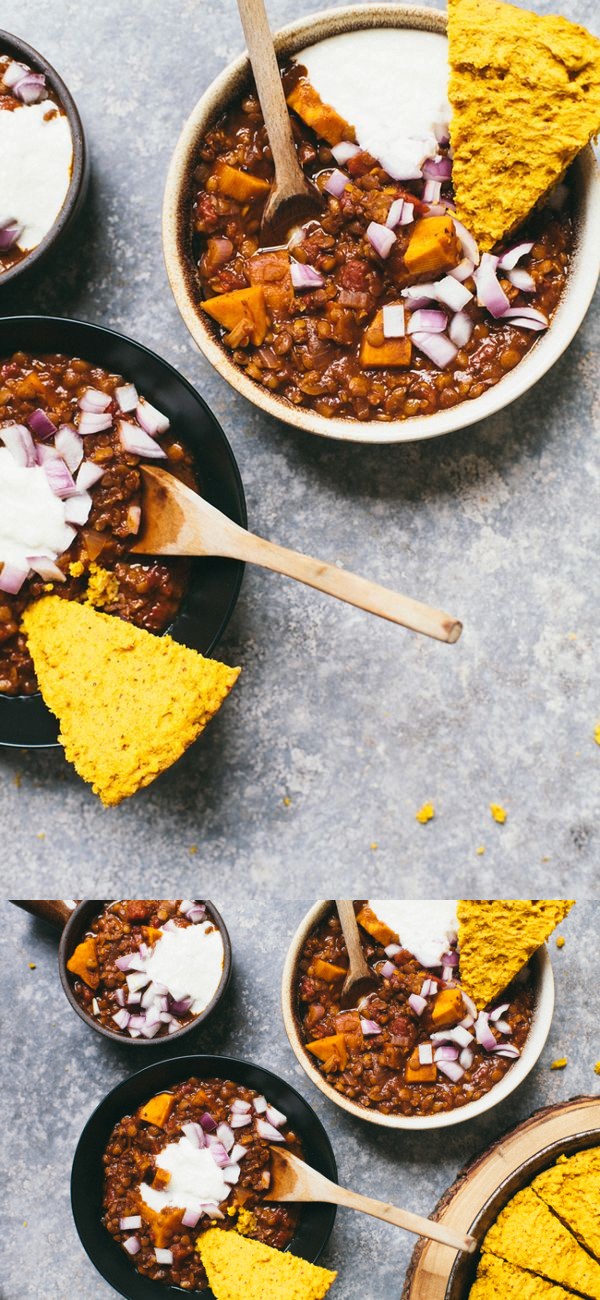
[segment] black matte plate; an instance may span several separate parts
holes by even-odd
[[[330,1179],[337,1181],[337,1169],[332,1149],[323,1125],[309,1105],[292,1086],[269,1071],[243,1060],[211,1055],[197,1055],[168,1060],[152,1065],[123,1081],[106,1096],[87,1122],[76,1149],[71,1178],[71,1203],[77,1231],[90,1260],[109,1284],[127,1300],[157,1300],[201,1294],[204,1300],[214,1300],[212,1291],[191,1292],[148,1279],[137,1272],[133,1262],[102,1225],[103,1154],[115,1123],[156,1093],[191,1077],[228,1079],[257,1090],[284,1112],[301,1141],[306,1161]],[[336,1207],[322,1204],[302,1205],[298,1231],[287,1249],[312,1263],[318,1260],[330,1237],[336,1214]]]
[[[247,521],[244,492],[237,464],[221,426],[197,391],[167,362],[137,342],[108,329],[81,321],[39,316],[0,317],[0,361],[20,350],[36,353],[61,352],[93,362],[130,379],[147,399],[169,415],[172,426],[194,455],[201,490],[206,499],[243,527]],[[193,561],[188,589],[178,616],[169,631],[175,640],[208,655],[215,648],[227,625],[239,593],[244,567],[239,561],[207,558]],[[42,747],[57,744],[58,725],[39,694],[31,696],[0,696],[0,744],[21,747]]]

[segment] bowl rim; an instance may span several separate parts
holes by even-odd
[[[359,1119],[382,1127],[417,1131],[439,1129],[465,1123],[491,1109],[510,1095],[534,1068],[544,1048],[550,1029],[554,1012],[555,992],[554,973],[546,944],[542,945],[531,959],[537,993],[536,1004],[531,1028],[521,1055],[499,1082],[480,1098],[461,1107],[431,1116],[408,1116],[400,1114],[386,1114],[360,1106],[335,1090],[312,1062],[300,1038],[294,1006],[294,979],[301,948],[310,932],[331,906],[334,900],[320,900],[314,904],[302,919],[290,943],[282,974],[281,999],[284,1024],[291,1047],[299,1063],[311,1080],[329,1100]]]
[[[8,283],[29,270],[43,257],[63,234],[77,210],[86,185],[88,173],[88,153],[83,124],[75,101],[67,85],[51,63],[33,47],[19,37],[0,28],[0,53],[6,52],[14,58],[22,59],[46,76],[64,109],[70,125],[73,149],[71,176],[63,204],[53,224],[41,241],[12,267],[0,273],[0,290]]]
[[[203,410],[228,459],[239,505],[239,521],[242,527],[247,527],[248,521],[246,497],[241,472],[230,442],[219,420],[205,399],[195,386],[175,365],[144,343],[109,326],[72,317],[49,315],[40,312],[0,314],[0,330],[9,327],[16,331],[32,323],[43,324],[50,331],[55,327],[81,330],[90,340],[90,349],[93,353],[95,337],[113,340],[134,348],[149,365],[164,367],[179,384],[184,387]],[[40,699],[40,691],[30,695],[0,695],[0,748],[25,749],[52,749],[60,747],[57,739],[37,741],[24,740],[21,736],[14,739],[2,739],[2,712]],[[209,656],[220,642],[235,610],[245,571],[245,564],[240,561],[232,561],[238,566],[232,587],[230,599],[215,633],[203,654]],[[182,609],[165,631],[171,634]]]
[[[72,911],[61,934],[58,951],[59,974],[63,990],[71,1006],[85,1023],[98,1033],[126,1047],[163,1048],[166,1043],[174,1042],[196,1029],[211,1016],[226,994],[231,979],[233,967],[233,956],[230,934],[221,914],[210,900],[203,900],[208,914],[219,930],[223,944],[223,967],[220,980],[214,995],[206,1007],[187,1024],[165,1037],[132,1039],[100,1024],[86,1012],[77,999],[72,988],[66,966],[67,961],[81,934],[81,926],[92,920],[97,911],[103,910],[109,900],[96,900],[82,899]]]
[[[154,1061],[122,1079],[105,1093],[86,1120],[78,1139],[72,1163],[70,1186],[71,1209],[79,1239],[89,1260],[106,1281],[125,1297],[130,1293],[120,1288],[89,1245],[89,1234],[79,1210],[81,1196],[79,1185],[87,1172],[89,1135],[96,1121],[101,1120],[103,1110],[110,1111],[119,1098],[119,1094],[132,1086],[136,1089],[145,1079],[165,1070],[172,1072],[172,1082],[178,1082],[196,1073],[201,1077],[231,1078],[231,1067],[236,1072],[254,1071],[263,1076],[265,1082],[262,1089],[282,1090],[292,1096],[305,1112],[322,1147],[327,1176],[334,1182],[338,1181],[337,1164],[330,1138],[323,1122],[311,1103],[298,1090],[295,1085],[265,1066],[243,1057],[207,1052],[166,1058]],[[314,1202],[306,1207],[310,1210],[317,1209],[321,1210],[324,1225],[317,1247],[310,1254],[311,1262],[317,1262],[328,1244],[335,1223],[337,1206]],[[162,1290],[155,1295],[174,1296],[189,1294],[179,1288],[149,1283]],[[211,1296],[213,1292],[204,1290],[200,1295]],[[295,1238],[291,1239],[288,1250],[293,1247]],[[170,1086],[160,1083],[161,1088]]]
[[[386,422],[326,418],[306,408],[294,406],[252,381],[229,357],[213,322],[207,321],[196,304],[185,226],[191,172],[198,141],[209,126],[235,97],[250,71],[246,52],[231,62],[212,82],[189,114],[172,154],[165,185],[162,222],[163,253],[169,281],[179,312],[194,340],[218,373],[237,391],[264,412],[295,428],[324,438],[371,445],[405,443],[439,437],[493,415],[524,395],[556,362],[572,340],[587,313],[600,272],[600,244],[595,233],[600,225],[600,174],[591,145],[585,147],[573,163],[579,186],[579,213],[572,257],[564,292],[548,329],[540,334],[517,366],[479,397],[431,415]],[[406,27],[446,33],[446,13],[437,9],[371,0],[366,4],[322,10],[284,26],[274,33],[275,48],[291,54],[307,44],[334,34],[334,29],[355,30],[377,27]]]

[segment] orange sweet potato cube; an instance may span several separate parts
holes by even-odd
[[[169,1093],[161,1093],[152,1098],[139,1110],[138,1115],[140,1119],[159,1128],[163,1128],[169,1118],[175,1102],[174,1096]]]
[[[168,1186],[171,1179],[171,1175],[169,1171],[158,1167],[155,1172],[152,1184],[153,1187],[161,1190]]]
[[[378,919],[372,909],[365,905],[357,915],[357,921],[374,939],[385,947],[392,943],[398,943],[398,935],[394,932],[386,925]]]
[[[266,197],[271,187],[269,181],[234,167],[220,160],[216,165],[214,173],[217,181],[218,188],[221,193],[242,203],[248,203],[260,197]]]
[[[465,1009],[460,988],[448,988],[442,990],[437,994],[433,1003],[431,1015],[435,1027],[442,1028],[457,1024],[465,1016]]]
[[[181,1228],[182,1208],[170,1208],[157,1212],[144,1203],[143,1210],[143,1217],[148,1223],[154,1245],[160,1249],[168,1247],[176,1232]]]
[[[338,980],[346,978],[347,970],[335,964],[317,957],[312,962],[307,972],[312,977],[321,979],[329,983],[333,983]]]
[[[355,141],[355,129],[339,115],[332,106],[324,103],[318,94],[306,79],[300,79],[287,96],[287,103],[299,116],[310,127],[330,145],[335,145],[343,141]]]
[[[447,215],[422,218],[416,222],[404,255],[404,262],[408,271],[413,275],[434,274],[457,266],[462,256],[462,251],[451,216]]]
[[[271,319],[280,320],[288,316],[292,308],[294,300],[294,290],[292,285],[290,256],[287,250],[258,251],[247,261],[247,272],[251,285],[262,285],[267,310]]]
[[[407,1083],[424,1083],[435,1082],[437,1073],[435,1063],[428,1065],[424,1065],[420,1063],[418,1048],[415,1048],[411,1054],[406,1066],[405,1075],[405,1079]]]
[[[255,285],[215,296],[203,301],[202,307],[208,314],[228,331],[231,331],[243,321],[248,321],[250,337],[253,344],[259,346],[263,343],[267,330],[268,322],[264,289],[262,285]]]
[[[142,932],[145,942],[152,945],[162,938],[163,931],[155,927],[149,926],[142,926]]]
[[[317,1040],[307,1045],[308,1050],[322,1062],[327,1072],[335,1070],[344,1070],[347,1064],[348,1056],[345,1038],[343,1034],[337,1034]]]
[[[366,367],[383,367],[406,366],[411,362],[412,346],[410,338],[406,337],[386,339],[383,332],[383,310],[379,309],[366,330],[361,341],[360,354],[360,363]]]
[[[67,970],[76,975],[85,983],[93,989],[97,988],[100,978],[98,968],[96,942],[95,937],[91,936],[80,943],[75,949],[67,963]]]

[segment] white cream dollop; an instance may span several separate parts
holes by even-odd
[[[65,200],[70,181],[73,157],[73,142],[68,118],[47,101],[0,110],[0,215],[3,220],[15,220],[23,228],[16,245],[24,252],[35,248],[54,225]]]
[[[216,992],[220,982],[224,963],[224,948],[221,934],[211,921],[199,923],[163,932],[162,937],[155,944],[145,963],[145,970],[151,980],[166,986],[173,997],[178,1000],[187,996],[192,998],[192,1014],[198,1014],[209,1004]]]
[[[429,900],[369,900],[369,906],[378,918],[398,935],[401,943],[425,967],[440,966],[443,953],[448,951],[451,942],[456,940],[458,932],[457,900]]]
[[[69,544],[69,536],[66,530],[63,501],[54,494],[42,467],[22,467],[17,464],[10,451],[0,446],[0,561],[27,569],[27,556],[48,555],[60,555]]]
[[[156,1166],[170,1174],[169,1182],[165,1188],[154,1188],[145,1183],[140,1183],[140,1195],[149,1207],[158,1213],[167,1208],[196,1209],[200,1203],[218,1205],[225,1200],[231,1189],[224,1179],[222,1170],[218,1167],[208,1148],[197,1149],[184,1135],[176,1142],[168,1143],[156,1157]]]
[[[387,28],[352,31],[328,38],[299,52],[295,57],[296,62],[307,69],[310,82],[323,101],[331,106],[355,128],[358,143],[376,158],[390,175],[397,179],[419,178],[423,161],[439,152],[434,127],[450,122],[447,38],[433,31]]]

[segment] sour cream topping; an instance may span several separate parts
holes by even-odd
[[[61,554],[71,542],[72,534],[65,525],[64,502],[53,493],[42,467],[23,467],[18,465],[9,450],[0,446],[0,561],[24,569],[28,568],[27,557],[32,556]]]
[[[219,1205],[228,1195],[231,1188],[224,1179],[222,1170],[217,1165],[208,1148],[196,1149],[187,1137],[183,1136],[176,1142],[168,1143],[156,1157],[157,1167],[171,1174],[166,1188],[154,1188],[145,1183],[140,1184],[141,1197],[157,1214],[166,1208],[197,1209],[199,1203]]]
[[[165,985],[175,1000],[187,997],[192,997],[191,1013],[198,1014],[209,1004],[216,992],[220,982],[224,963],[224,948],[221,934],[212,922],[207,921],[184,927],[178,927],[170,931],[164,931],[145,961],[144,968],[152,981]]]
[[[448,951],[451,942],[456,940],[458,932],[457,900],[369,900],[369,906],[381,922],[398,934],[400,942],[425,967],[441,966],[442,955]]]
[[[4,220],[15,220],[23,229],[16,244],[24,252],[36,247],[53,226],[63,205],[70,182],[73,157],[73,144],[68,118],[47,101],[0,110],[0,217]]]
[[[442,34],[406,29],[383,28],[344,33],[324,40],[295,55],[296,62],[306,68],[310,82],[323,101],[331,106],[355,128],[358,143],[376,158],[390,175],[397,179],[421,178],[421,166],[425,158],[435,156],[439,149],[433,127],[449,124],[450,118],[448,95],[448,69],[447,39]]]

